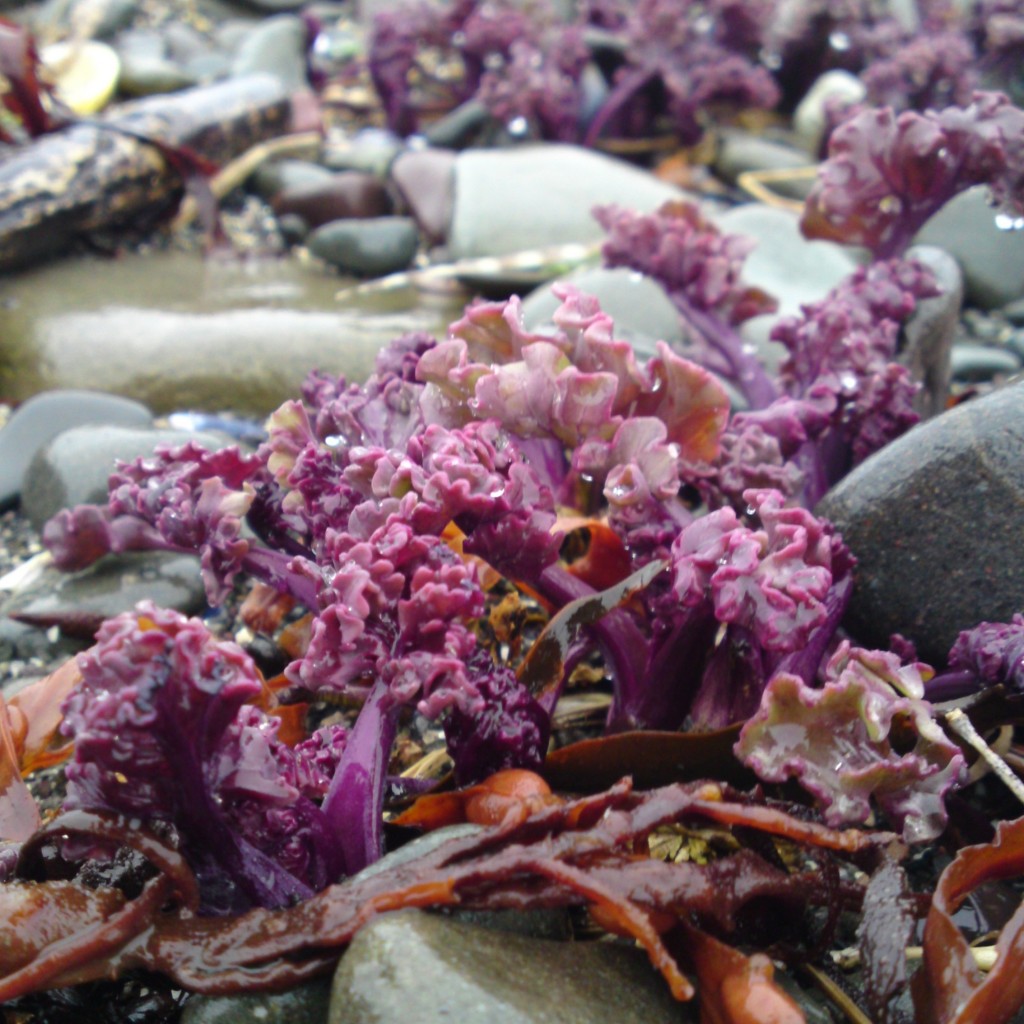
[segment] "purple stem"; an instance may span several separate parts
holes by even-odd
[[[776,666],[772,674],[784,672],[797,676],[808,686],[813,687],[819,666],[829,646],[849,603],[853,590],[853,578],[852,574],[832,584],[825,598],[826,618],[812,633],[806,644],[797,650],[783,657]]]
[[[244,571],[282,593],[288,593],[304,606],[314,612],[318,607],[318,587],[316,581],[309,576],[296,571],[292,566],[295,556],[287,553],[260,547],[252,547],[242,560],[242,567]]]
[[[322,808],[342,856],[344,874],[351,876],[383,855],[382,813],[388,762],[396,734],[399,705],[394,703],[386,681],[377,678],[353,727],[323,803]]]
[[[623,609],[618,608],[609,612],[590,627],[611,661],[617,703],[623,696],[628,700],[634,700],[643,687],[643,671],[648,643],[647,639],[634,621]],[[561,565],[552,565],[542,572],[536,582],[537,589],[545,597],[559,605],[596,593],[595,589],[570,573]]]
[[[608,122],[619,113],[634,95],[656,76],[654,69],[636,68],[622,74],[615,86],[593,118],[588,128],[583,145],[589,147],[594,146]]]
[[[969,669],[947,671],[937,675],[924,685],[924,695],[927,700],[933,703],[941,703],[947,701],[959,699],[977,693],[983,686],[976,673]]]
[[[710,348],[724,359],[728,367],[728,377],[742,392],[752,409],[766,408],[779,396],[780,392],[751,346],[744,342],[737,332],[723,320],[704,310],[698,308],[680,293],[675,292],[670,297],[684,321],[690,325]]]
[[[607,721],[607,731],[614,732],[638,729],[677,729],[681,727],[700,685],[706,654],[712,647],[719,624],[707,602],[683,615],[663,641],[658,644],[654,656],[644,668],[641,682],[635,682],[631,689],[617,685]]]

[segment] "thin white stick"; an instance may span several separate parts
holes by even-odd
[[[952,730],[966,742],[973,747],[1018,799],[1024,805],[1024,783],[1005,762],[986,742],[973,726],[968,717],[961,709],[957,708],[946,713],[945,720]]]

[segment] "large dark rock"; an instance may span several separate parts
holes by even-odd
[[[641,951],[610,943],[559,942],[504,933],[414,910],[379,916],[358,933],[342,959],[334,980],[328,1024],[442,1024],[453,1021],[469,1024],[665,1024],[696,1020],[696,1011],[673,1000],[666,985]]]
[[[942,666],[959,631],[983,621],[1003,621],[1024,608],[1024,546],[1020,544],[1024,522],[1024,380],[973,402],[966,403],[922,424],[863,463],[826,495],[815,511],[833,521],[859,561],[854,594],[846,623],[860,642],[873,645],[885,645],[891,633],[898,632],[914,640],[922,659]]]

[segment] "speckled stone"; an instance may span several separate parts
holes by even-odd
[[[197,996],[190,998],[182,1013],[181,1024],[299,1024],[322,1024],[326,1021],[330,986],[329,981],[320,980],[281,993],[259,993],[209,997]]]
[[[679,1024],[696,1020],[696,1010],[673,1000],[666,985],[641,951],[616,944],[558,942],[497,932],[437,915],[414,910],[382,915],[359,932],[342,959],[334,979],[328,1024],[452,1024],[639,1024]]]
[[[856,468],[822,499],[815,511],[834,523],[858,560],[855,591],[845,624],[860,643],[884,647],[893,631],[913,639],[923,660],[942,666],[958,633],[983,621],[1004,621],[1024,608],[1024,546],[1020,543],[1024,521],[1024,385],[1024,381],[957,407],[913,429]]]

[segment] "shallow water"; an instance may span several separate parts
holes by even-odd
[[[316,366],[361,381],[372,369],[375,354],[384,343],[408,331],[442,334],[469,298],[465,293],[425,293],[412,287],[337,300],[337,291],[354,283],[324,268],[292,257],[207,259],[194,252],[169,250],[130,254],[119,258],[75,257],[0,277],[0,398],[18,402],[46,388],[80,387],[117,392],[144,401],[158,412],[181,408],[227,409],[254,414],[265,413],[295,393],[305,374]]]

